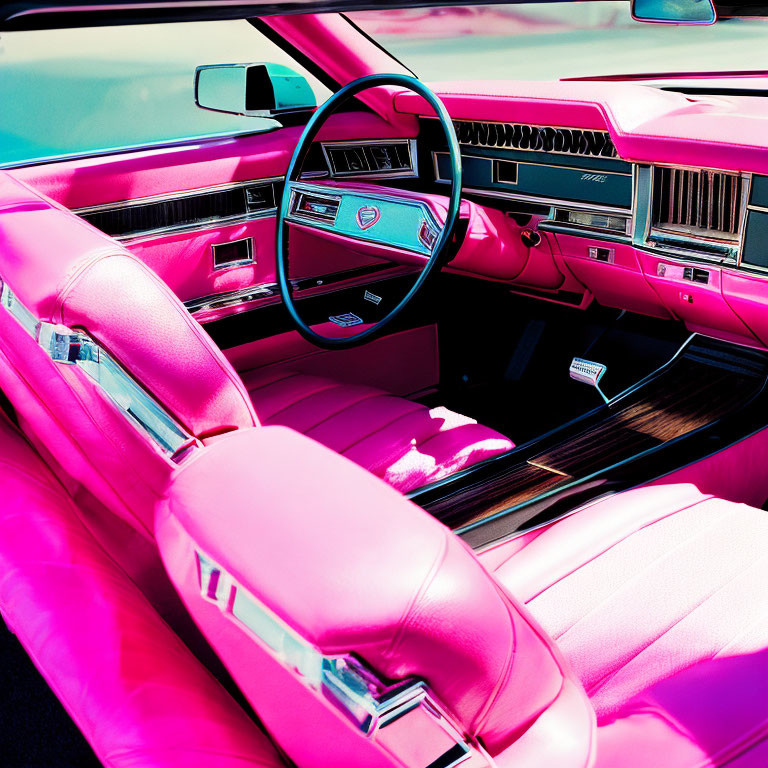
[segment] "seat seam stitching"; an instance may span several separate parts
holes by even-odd
[[[577,565],[567,573],[563,574],[550,584],[525,601],[527,605],[558,584],[574,574],[586,565],[598,559],[615,547],[631,538],[643,530],[659,523],[674,515],[691,509],[716,497],[708,495],[685,506],[673,510],[662,516],[644,524],[639,528],[631,531],[608,545],[600,551],[589,557],[589,559]],[[496,567],[495,572],[512,560],[519,552],[515,552],[511,556]]]
[[[637,658],[655,644],[676,627],[700,609],[715,596],[754,567],[761,561],[767,559],[768,553],[753,561],[748,565],[735,573],[725,581],[700,598],[691,608],[665,628],[651,640],[633,653],[631,657],[623,663],[607,676],[602,678],[587,691],[590,697],[601,689]]]
[[[725,514],[721,513],[717,518],[703,528],[691,533],[672,548],[664,551],[655,556],[650,562],[645,563],[641,569],[594,605],[584,614],[562,632],[552,638],[560,641],[564,636],[616,595],[622,589],[628,585],[638,582],[645,573],[650,570],[653,566],[677,552],[683,547],[688,545],[695,539],[701,536],[714,527],[721,524]],[[694,504],[685,509],[694,509],[698,504]],[[570,573],[577,573],[581,566]],[[609,547],[602,555],[614,548]],[[589,563],[593,562],[598,558],[592,558]],[[628,540],[634,533],[621,542]],[[731,514],[730,509],[727,514]]]

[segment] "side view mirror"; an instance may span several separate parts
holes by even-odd
[[[314,93],[309,83],[302,75],[283,65],[272,63],[251,63],[247,64],[223,64],[198,66],[195,72],[195,101],[197,106],[204,109],[231,114],[258,117],[272,117],[287,113],[313,109],[317,106]]]
[[[715,23],[717,16],[713,0],[632,0],[631,5],[632,18],[638,21],[664,23],[684,25],[707,25]]]

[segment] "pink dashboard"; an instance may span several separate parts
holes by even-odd
[[[768,325],[764,309],[768,294],[768,143],[765,138],[768,110],[757,97],[692,95],[635,83],[597,82],[506,83],[446,83],[436,87],[454,120],[462,153],[466,237],[446,271],[508,284],[512,291],[579,308],[597,304],[684,322],[690,330],[753,346],[768,346]],[[14,169],[11,173],[115,237],[151,266],[203,321],[275,302],[274,221],[284,174],[300,129],[290,126],[265,134],[204,142],[198,144]],[[336,115],[327,125],[309,162],[307,181],[381,197],[394,194],[421,201],[426,218],[442,219],[441,197],[449,182],[445,141],[425,102],[414,93],[394,92],[382,117],[361,111]],[[343,285],[361,268],[373,270],[419,263],[419,248],[391,248],[393,235],[360,234],[331,227],[310,229],[295,221],[300,277],[310,279],[331,274]],[[375,166],[382,151],[396,162]],[[303,285],[317,291],[318,281]]]

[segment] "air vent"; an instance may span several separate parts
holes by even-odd
[[[684,234],[696,238],[737,241],[739,236],[744,188],[744,180],[739,174],[700,170],[683,169],[664,167],[653,167],[652,228]]]
[[[478,147],[495,147],[573,155],[615,158],[618,154],[608,132],[579,129],[545,127],[521,124],[463,121],[453,121],[459,144]]]
[[[413,157],[413,150],[410,139],[392,142],[363,143],[351,145],[333,144],[324,144],[323,147],[331,174],[335,176],[396,175],[401,176],[414,174]]]
[[[332,196],[327,196],[303,191],[299,191],[294,194],[291,206],[291,211],[293,215],[298,217],[329,222],[333,223],[335,221],[340,202],[340,198]]]
[[[192,229],[218,222],[225,223],[230,220],[274,213],[276,196],[275,181],[264,182],[253,182],[211,191],[180,194],[176,196],[144,201],[133,201],[77,211],[80,216],[97,228],[109,235],[119,238],[132,238]]]

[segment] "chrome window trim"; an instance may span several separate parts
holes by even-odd
[[[418,178],[418,164],[417,139],[413,138],[397,139],[399,138],[389,139],[321,142],[321,147],[328,170],[331,178],[342,178],[389,179]],[[394,144],[405,145],[408,152],[410,169],[406,170],[380,171],[359,171],[337,172],[327,149],[340,148],[338,149],[348,148],[378,146],[390,146]]]
[[[167,149],[186,148],[193,148],[199,145],[219,141],[260,135],[278,130],[283,126],[275,120],[274,125],[266,127],[262,130],[249,130],[241,132],[225,132],[204,136],[164,141],[158,143],[129,145],[125,147],[96,150],[85,152],[64,153],[17,162],[4,163],[0,164],[0,170],[10,170],[14,169],[88,159],[108,157],[133,153],[161,151]]]

